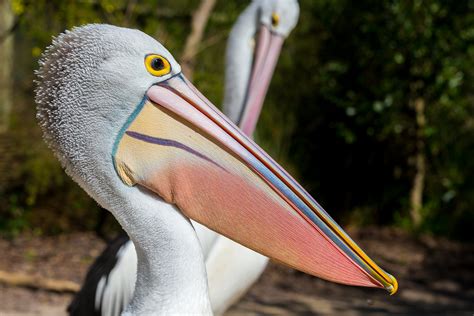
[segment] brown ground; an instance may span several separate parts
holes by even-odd
[[[239,304],[227,313],[232,316],[241,315],[376,315],[392,314],[407,315],[474,315],[474,245],[457,243],[437,238],[426,237],[414,238],[405,233],[391,229],[367,229],[349,232],[377,262],[397,277],[401,290],[394,296],[389,296],[383,290],[348,287],[323,281],[275,264],[271,264],[259,281]],[[53,278],[64,279],[80,282],[88,266],[105,245],[90,233],[82,233],[52,237],[41,237],[23,236],[12,241],[0,240],[0,270],[21,272]],[[65,308],[72,295],[0,285],[0,315],[64,315]]]

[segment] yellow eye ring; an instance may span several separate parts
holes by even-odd
[[[167,59],[160,55],[154,54],[150,54],[145,56],[145,65],[148,72],[154,76],[162,76],[167,74],[170,73],[171,69],[170,63]]]
[[[273,12],[271,18],[271,22],[273,27],[279,26],[278,25],[280,21],[280,17],[277,13]]]

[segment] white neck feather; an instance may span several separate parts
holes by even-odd
[[[226,64],[225,85],[223,111],[231,120],[237,124],[244,105],[248,85],[252,68],[255,43],[255,36],[257,29],[259,15],[257,2],[252,2],[239,17],[237,21],[232,28],[227,45],[226,56]]]
[[[146,191],[135,190],[139,200],[134,202],[130,212],[126,212],[121,220],[128,221],[127,228],[136,248],[138,259],[137,281],[133,300],[124,313],[124,315],[150,315],[191,314],[208,315],[212,314],[208,295],[207,280],[203,256],[198,239],[190,222],[173,206],[161,201],[157,202],[155,197],[148,195]]]

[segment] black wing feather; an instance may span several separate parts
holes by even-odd
[[[118,260],[117,255],[119,251],[129,240],[128,235],[124,232],[122,232],[108,244],[106,248],[102,253],[95,261],[89,269],[82,287],[80,291],[75,296],[66,311],[72,316],[101,316],[102,310],[95,309],[95,298],[98,285],[102,277],[106,277],[108,279],[109,274],[116,265]],[[119,310],[117,316],[123,311]]]

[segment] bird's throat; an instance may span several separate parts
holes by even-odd
[[[185,217],[174,206],[158,200],[144,192],[140,210],[135,210],[127,213],[128,232],[136,248],[138,263],[136,287],[132,301],[125,311],[123,315],[158,315],[181,314],[197,314],[202,315],[211,314],[204,260],[201,248],[195,232],[189,220]]]

